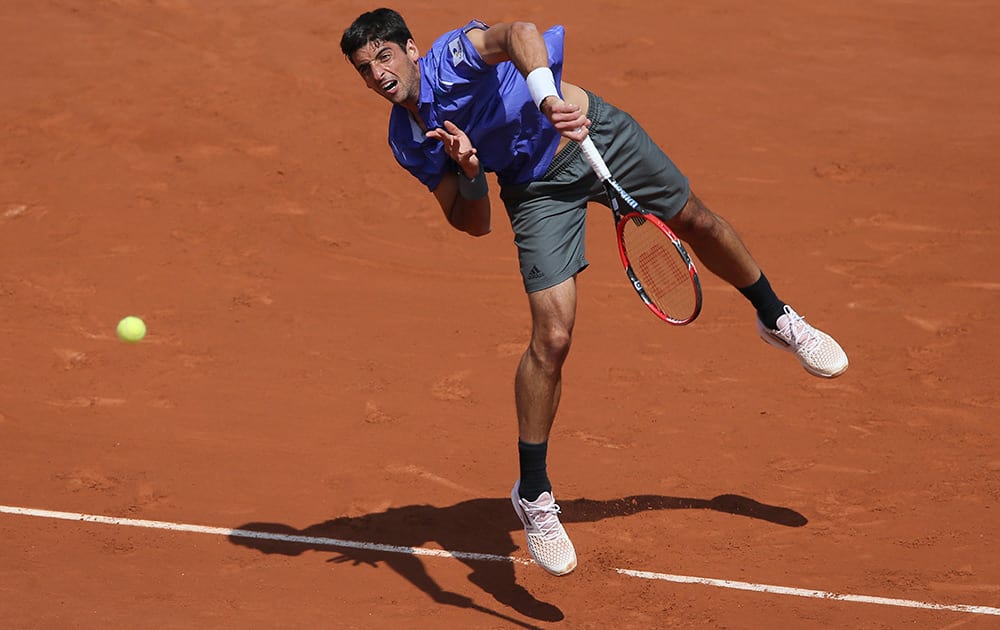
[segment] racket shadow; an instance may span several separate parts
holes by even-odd
[[[706,509],[761,520],[788,527],[801,527],[809,523],[805,516],[789,508],[765,504],[749,498],[734,494],[718,495],[710,500],[694,498],[675,497],[658,495],[636,495],[615,499],[598,501],[583,498],[560,503],[563,508],[561,519],[563,523],[582,522],[591,522],[608,518],[655,510]]]
[[[430,576],[421,558],[409,551],[430,544],[452,552],[466,552],[468,556],[487,554],[494,558],[485,560],[459,555],[457,559],[472,569],[467,579],[500,604],[528,618],[548,622],[560,621],[565,617],[558,606],[538,599],[516,581],[514,562],[502,560],[519,551],[523,531],[508,499],[470,499],[450,506],[410,505],[354,517],[339,517],[299,529],[280,523],[254,522],[241,525],[229,539],[231,543],[267,554],[298,556],[308,551],[337,553],[328,562],[354,565],[387,566],[439,604],[465,608],[502,619],[520,627],[535,627],[476,603],[468,597],[445,589]],[[767,521],[781,526],[802,527],[808,522],[804,516],[788,508],[768,505],[740,495],[723,495],[710,499],[704,499],[651,495],[634,495],[610,500],[576,499],[561,501],[563,523],[593,522],[652,510],[707,509]],[[351,546],[337,545],[335,541],[364,541]],[[254,532],[269,534],[272,538],[248,536]],[[378,545],[379,549],[363,548]]]

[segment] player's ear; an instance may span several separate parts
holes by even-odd
[[[411,61],[416,62],[419,58],[419,52],[415,43],[412,39],[409,39],[406,44],[406,48],[405,49],[407,56]]]

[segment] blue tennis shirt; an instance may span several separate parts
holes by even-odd
[[[451,121],[469,136],[485,171],[496,173],[501,184],[521,184],[542,178],[554,155],[561,136],[534,104],[524,78],[509,60],[493,66],[483,61],[466,34],[471,30],[489,28],[481,22],[473,21],[464,27],[442,35],[419,60],[420,78],[419,114],[429,129],[441,127],[446,119]],[[390,115],[389,143],[397,161],[432,191],[438,187],[444,174],[457,171],[457,164],[446,154],[440,140],[427,138],[404,106],[394,105]],[[556,25],[543,34],[556,84],[560,86],[563,61],[564,28]]]

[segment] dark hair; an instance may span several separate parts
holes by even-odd
[[[392,9],[380,8],[360,15],[344,32],[341,41],[341,48],[344,55],[349,57],[355,52],[374,41],[380,41],[396,43],[400,48],[405,49],[408,41],[413,38],[401,15]]]

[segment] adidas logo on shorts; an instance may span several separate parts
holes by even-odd
[[[526,276],[528,280],[532,280],[542,278],[545,274],[534,265]]]

